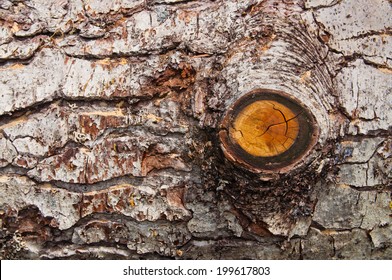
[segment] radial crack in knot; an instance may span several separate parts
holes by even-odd
[[[221,124],[221,130],[219,134],[223,150],[227,158],[241,165],[254,172],[259,173],[266,170],[281,171],[282,168],[286,168],[301,160],[313,147],[318,139],[318,128],[315,120],[311,112],[305,108],[300,101],[295,100],[287,94],[271,90],[265,90],[259,89],[246,94],[240,98],[228,109],[224,118]]]

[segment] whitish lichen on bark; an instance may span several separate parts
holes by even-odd
[[[386,0],[358,1],[272,1],[177,1],[173,0],[145,1],[48,1],[0,1],[0,176],[1,258],[83,258],[274,259],[392,259],[391,187],[392,183],[391,84],[392,39],[391,2]],[[221,121],[229,107],[244,94],[259,88],[283,91],[302,103],[313,115],[320,130],[316,145],[301,162],[283,174],[276,174],[268,180],[228,161],[221,151],[218,136]]]

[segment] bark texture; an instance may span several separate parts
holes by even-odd
[[[131,0],[102,1],[96,0],[0,0],[0,176],[1,258],[144,259],[392,259],[392,6],[389,0],[297,0],[277,1],[269,0],[231,1]],[[242,95],[260,88],[286,92],[312,111],[320,131],[317,144],[300,163],[280,174],[255,174],[237,166],[224,157],[219,140],[220,123],[227,109]]]

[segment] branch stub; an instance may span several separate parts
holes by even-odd
[[[229,107],[221,123],[219,134],[222,149],[226,157],[236,164],[254,173],[272,174],[277,173],[285,173],[291,170],[302,162],[303,162],[317,142],[319,134],[319,129],[313,115],[300,101],[296,100],[286,93],[279,91],[263,89],[257,89],[246,94],[241,97]]]

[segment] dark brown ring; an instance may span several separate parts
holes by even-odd
[[[246,94],[239,98],[227,111],[221,123],[219,135],[223,152],[228,159],[237,164],[255,173],[268,172],[287,172],[306,157],[317,142],[319,134],[319,129],[315,118],[305,105],[284,92],[266,89],[257,89]],[[281,104],[291,109],[294,114],[298,115],[299,131],[296,140],[288,150],[278,155],[269,157],[260,157],[251,155],[240,147],[236,142],[232,140],[229,134],[229,129],[239,113],[248,105],[259,100],[272,100]]]

